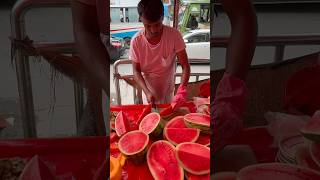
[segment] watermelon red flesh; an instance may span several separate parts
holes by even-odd
[[[299,166],[292,165],[281,163],[266,163],[264,164],[260,164],[248,166],[240,170],[238,174],[238,180],[250,180],[254,179],[265,180],[305,180],[309,179],[311,180],[320,179],[320,173],[311,169],[306,168]]]
[[[184,120],[184,116],[177,116],[172,119],[166,124],[165,128],[187,128],[187,126],[185,124]]]
[[[115,120],[115,128],[116,132],[119,137],[128,132],[131,130],[130,123],[129,119],[126,116],[121,110],[117,115],[116,119]]]
[[[186,142],[178,145],[177,144],[176,151],[176,156],[178,160],[180,165],[187,171],[193,174],[197,175],[201,175],[210,173],[210,148],[207,147],[196,143]]]
[[[312,143],[310,146],[310,153],[312,160],[316,163],[319,168],[320,166],[320,144],[318,143]]]
[[[146,133],[146,134],[150,134],[158,125],[160,121],[160,115],[157,113],[152,113],[148,114],[148,115],[144,117],[139,126],[139,130],[140,130]]]
[[[164,133],[164,137],[168,140],[175,145],[179,144],[183,142],[194,142],[198,139],[200,132],[200,130],[195,128],[165,128]]]
[[[191,113],[184,116],[184,118],[185,122],[188,127],[193,127],[205,130],[209,130],[210,128],[210,116],[208,115],[203,114],[199,113]]]
[[[149,169],[154,179],[159,180],[183,180],[184,176],[183,169],[180,167],[175,155],[175,147],[170,143],[167,141],[161,140],[153,143],[150,147],[147,153],[147,161]]]
[[[164,117],[167,116],[171,115],[173,112],[172,106],[171,105],[166,108],[162,110],[161,110],[160,114],[161,118],[163,115]]]
[[[132,131],[126,134],[122,137],[120,139],[118,145],[121,152],[126,155],[132,155],[142,151],[145,149],[149,141],[149,136],[143,132],[138,130],[134,131]]]
[[[151,109],[152,107],[150,103],[149,105],[148,105],[144,108],[142,113],[140,115],[136,123],[139,124],[140,124],[140,123],[144,117],[150,113],[151,113]]]
[[[320,111],[317,111],[313,116],[309,122],[300,130],[303,135],[307,138],[311,140],[316,142],[320,142]]]
[[[200,135],[197,140],[196,143],[201,144],[207,146],[211,145],[210,144],[210,135],[204,134],[200,134]]]
[[[309,147],[307,146],[299,146],[296,151],[295,156],[296,161],[298,165],[309,168],[320,171],[320,169],[319,167],[312,158],[311,156],[311,152],[309,152]]]

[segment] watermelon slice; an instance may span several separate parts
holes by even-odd
[[[195,175],[188,172],[186,172],[186,176],[188,180],[210,180],[210,174],[200,175]]]
[[[202,175],[210,173],[210,148],[207,147],[196,143],[189,142],[185,142],[178,145],[177,144],[176,151],[176,156],[179,162],[179,163],[186,171],[191,173],[195,175]]]
[[[196,143],[201,144],[205,146],[209,146],[210,144],[210,135],[206,134],[200,134],[200,135],[197,140]]]
[[[162,134],[163,126],[164,126],[160,116],[158,113],[154,112],[152,113],[150,113],[143,118],[139,126],[139,130],[143,131],[144,132],[153,136],[154,137],[158,137]]]
[[[310,153],[312,160],[318,165],[316,166],[320,167],[320,144],[318,143],[311,143],[310,147],[309,151],[310,149]]]
[[[130,122],[128,118],[126,116],[121,110],[117,115],[116,119],[115,120],[115,129],[118,136],[120,137],[131,130]]]
[[[260,164],[248,166],[240,170],[238,174],[238,180],[250,180],[254,179],[265,180],[306,180],[308,179],[313,180],[320,179],[320,173],[316,171],[311,169],[289,164],[279,163],[262,163],[264,164]]]
[[[135,163],[138,164],[145,161],[145,155],[147,151],[147,147],[149,140],[149,136],[143,132],[138,130],[136,130],[127,133],[120,138],[118,145],[120,151],[126,156],[128,160],[130,160]]]
[[[174,145],[175,145],[179,144],[183,142],[195,142],[198,138],[200,134],[200,130],[195,128],[165,128],[164,131],[164,135],[165,139],[166,139]]]
[[[166,117],[171,115],[171,113],[172,115],[174,111],[173,110],[171,105],[166,108],[160,111],[160,116],[162,117]]]
[[[237,180],[237,173],[235,172],[230,172],[226,171],[228,172],[221,172],[214,174],[212,180]]]
[[[308,168],[314,169],[319,171],[320,169],[319,167],[312,158],[311,156],[311,152],[309,151],[309,147],[305,145],[300,145],[302,146],[297,147],[295,155],[295,158],[298,165]]]
[[[136,123],[139,124],[140,124],[140,123],[144,117],[150,113],[151,113],[151,111],[152,105],[150,104],[148,105],[144,108],[142,113],[140,115]]]
[[[184,116],[177,116],[172,119],[166,124],[165,128],[187,128],[187,126],[185,124],[184,120]]]
[[[203,114],[199,113],[191,113],[186,115],[185,114],[184,118],[186,126],[192,128],[197,128],[201,130],[201,132],[210,134],[210,116],[208,115]]]
[[[305,137],[311,140],[316,142],[320,142],[320,111],[317,111],[313,116],[311,119],[300,131],[304,137]]]
[[[147,153],[147,161],[149,169],[151,173],[155,180],[183,180],[184,178],[184,173],[182,168],[180,167],[175,155],[175,148],[172,144],[167,141],[161,140],[154,142],[150,147]]]

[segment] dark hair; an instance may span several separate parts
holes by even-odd
[[[157,21],[162,17],[164,16],[164,9],[163,4],[161,0],[141,0],[138,5],[138,12],[140,17],[142,17],[142,16],[146,19],[153,22]]]

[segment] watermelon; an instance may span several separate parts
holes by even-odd
[[[300,131],[305,138],[306,136],[306,138],[316,142],[320,142],[320,111],[317,111],[313,116],[309,122],[303,127],[300,130]]]
[[[210,115],[210,110],[209,105],[207,105],[203,104],[205,105],[200,105],[197,109],[197,113],[206,114],[206,115]]]
[[[169,106],[168,107],[163,109],[163,110],[160,111],[160,116],[162,117],[166,117],[172,115],[174,111],[173,110],[171,105]]]
[[[311,152],[309,151],[309,147],[305,145],[300,145],[302,146],[297,147],[295,154],[295,158],[298,165],[309,168],[320,171],[320,169],[319,167],[312,158],[311,156]]]
[[[186,176],[188,180],[210,180],[210,174],[200,175],[196,175],[186,172]]]
[[[150,104],[146,106],[143,110],[143,111],[138,118],[138,119],[136,123],[139,124],[140,124],[140,123],[144,117],[150,113],[151,113],[151,111],[152,105]]]
[[[120,137],[131,130],[130,122],[128,118],[126,116],[121,110],[117,115],[116,119],[115,120],[115,129],[118,136]]]
[[[197,140],[196,143],[201,144],[205,146],[209,146],[210,144],[210,135],[206,134],[200,134],[200,135]]]
[[[179,144],[183,142],[195,142],[198,138],[200,134],[200,130],[195,128],[165,128],[164,131],[164,135],[165,139],[166,139],[174,145],[175,145]]]
[[[310,153],[312,160],[318,165],[316,166],[320,167],[320,144],[318,143],[311,143],[310,147],[309,151],[310,149]]]
[[[139,126],[139,130],[140,130],[146,133],[147,134],[149,134],[154,137],[160,137],[162,133],[163,129],[164,126],[161,118],[159,114],[155,112],[151,113],[150,113],[143,118]]]
[[[127,158],[129,160],[136,164],[137,164],[141,163],[145,161],[145,155],[147,151],[147,147],[149,140],[149,136],[145,133],[141,131],[137,130],[136,130],[129,132],[122,136],[119,141],[118,144],[119,149]]]
[[[184,120],[184,116],[177,116],[172,119],[166,124],[165,128],[187,128],[187,126],[185,124]]]
[[[254,179],[265,180],[306,180],[308,179],[313,180],[320,179],[320,173],[316,171],[311,169],[289,164],[279,163],[264,163],[260,164],[248,166],[240,170],[238,174],[237,180],[250,180]]]
[[[184,178],[184,173],[182,167],[180,167],[175,155],[175,148],[172,144],[167,141],[161,140],[154,142],[150,147],[147,153],[147,161],[149,169],[151,173],[155,180],[183,180]]]
[[[184,118],[186,126],[192,128],[197,128],[201,130],[201,132],[209,134],[210,132],[210,116],[208,115],[203,114],[199,113],[190,113],[186,115],[185,114]]]
[[[212,180],[237,180],[237,173],[235,172],[231,172],[225,171],[227,172],[220,172],[213,175]]]
[[[178,145],[177,144],[176,151],[176,156],[180,165],[188,172],[195,175],[202,175],[210,173],[210,148],[207,147],[200,144],[190,142],[186,142]]]

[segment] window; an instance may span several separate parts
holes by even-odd
[[[204,42],[208,42],[208,37],[207,37],[208,35],[203,33],[201,34],[196,34],[192,36],[191,36],[188,38],[187,39],[189,43],[195,43]]]

